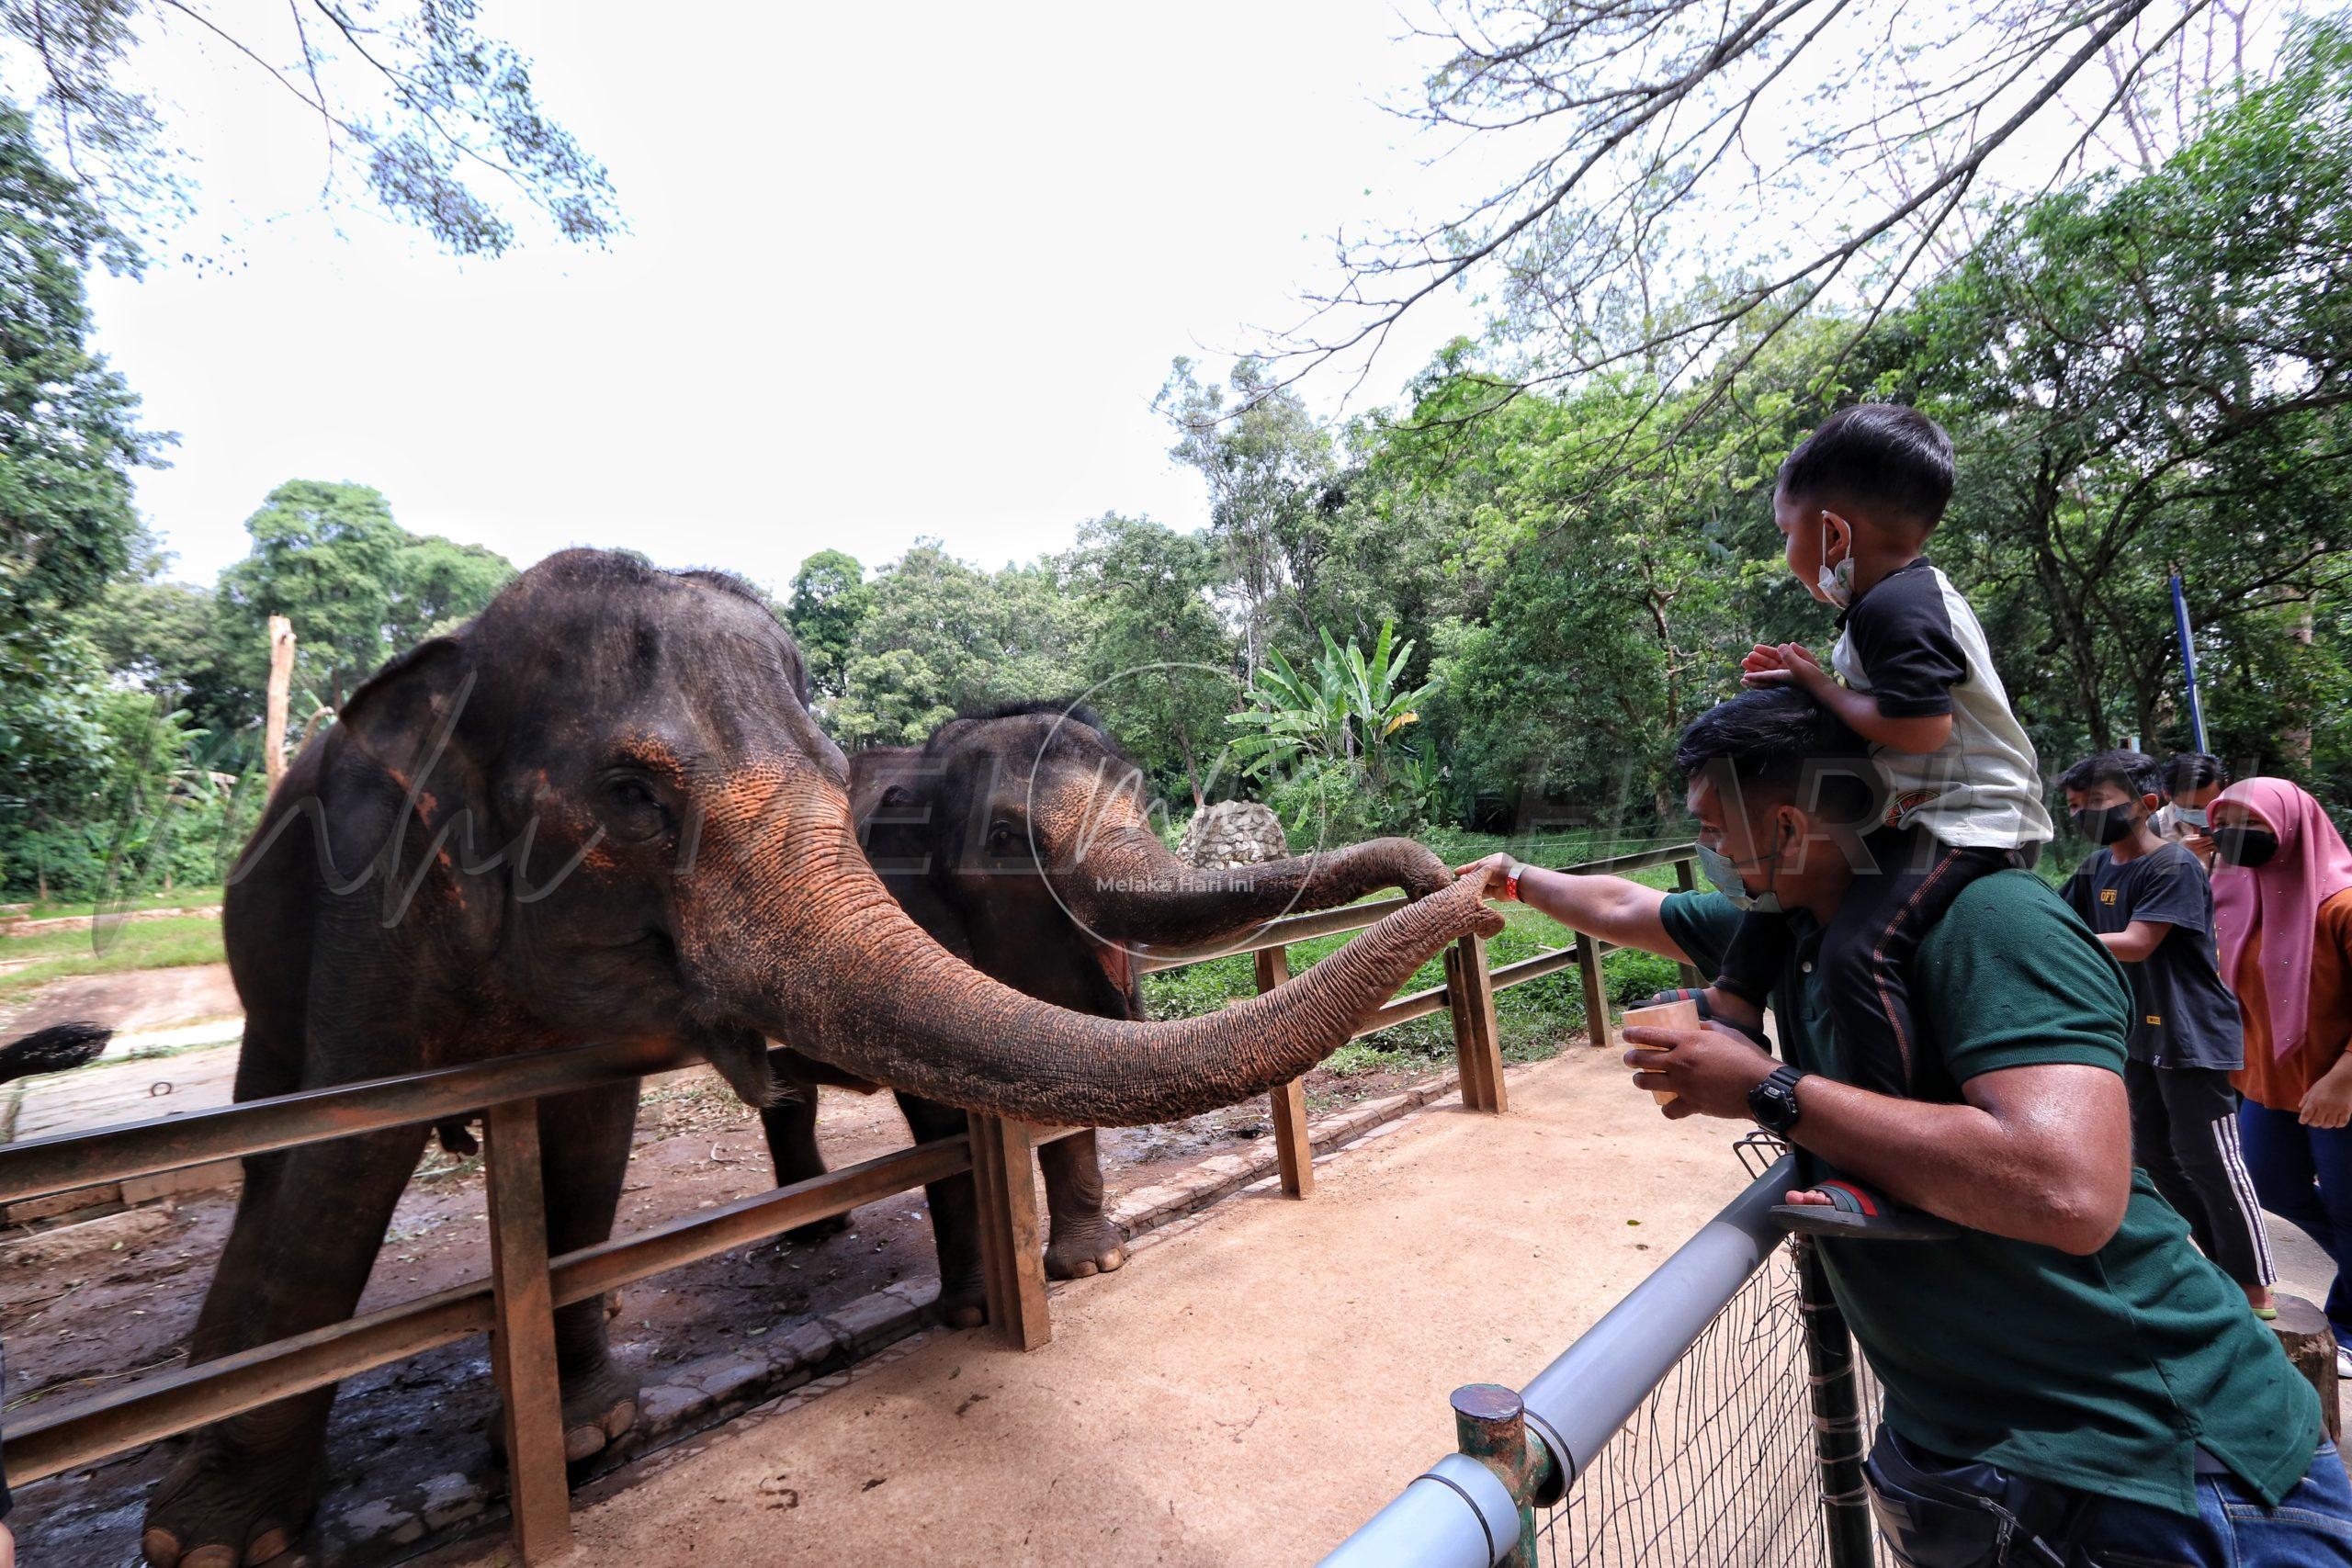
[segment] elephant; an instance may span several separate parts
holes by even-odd
[[[768,1042],[780,1039],[824,1070],[964,1108],[1036,1121],[1112,1125],[1163,1120],[1245,1098],[1317,1062],[1425,958],[1464,932],[1499,925],[1467,879],[1395,914],[1296,982],[1213,1018],[1155,1025],[1056,1009],[973,971],[916,926],[872,872],[853,829],[845,759],[810,716],[804,664],[789,634],[756,592],[723,572],[661,570],[631,553],[568,549],[519,574],[471,622],[396,656],[358,687],[281,778],[228,880],[223,938],[246,1021],[233,1092],[242,1100],[595,1042],[669,1041],[698,1051],[748,1104],[774,1099]],[[428,1131],[421,1125],[345,1137],[248,1158],[234,1218],[188,1345],[193,1363],[334,1324],[353,1312]],[[141,1549],[155,1568],[225,1568],[266,1561],[292,1546],[319,1500],[331,1386],[232,1416],[194,1433],[149,1501]],[[549,1251],[561,1255],[608,1237],[628,1156],[638,1090],[635,1081],[548,1098],[537,1106]],[[594,1452],[635,1420],[635,1384],[610,1361],[600,1299],[560,1309],[555,1324],[568,1452]]]
[[[1415,841],[1398,837],[1219,871],[1188,867],[1168,850],[1145,813],[1140,773],[1090,709],[1066,701],[1014,704],[946,722],[922,746],[864,749],[850,759],[852,810],[875,869],[914,921],[944,946],[1002,983],[1058,1007],[1128,1021],[1144,1017],[1136,948],[1204,942],[1289,912],[1328,908],[1392,886],[1418,897],[1443,888],[1453,877],[1443,862]],[[1123,1266],[1125,1239],[1105,1212],[1095,1132],[1091,1127],[1040,1147],[1050,1222],[1044,1263],[1050,1278],[1086,1277]],[[955,1176],[927,1189],[942,1283],[938,1312],[951,1325],[970,1326],[984,1317],[975,1190],[970,1176]],[[814,1134],[817,1094],[813,1086],[762,1113],[780,1186],[823,1170]],[[899,1102],[919,1141],[953,1136],[964,1130],[964,1111],[901,1090]]]

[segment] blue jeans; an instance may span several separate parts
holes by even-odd
[[[2352,1568],[2352,1484],[2334,1444],[2323,1440],[2308,1474],[2272,1509],[2267,1509],[2233,1477],[2198,1477],[2199,1515],[2195,1519],[2141,1504],[2115,1501],[2102,1505],[2069,1562],[2075,1568]]]
[[[2338,1328],[2340,1338],[2352,1330],[2352,1128],[2333,1130],[2303,1126],[2293,1111],[2273,1111],[2246,1100],[2239,1108],[2240,1139],[2245,1162],[2263,1207],[2299,1226],[2331,1257],[2337,1271],[2324,1304],[2325,1314]]]

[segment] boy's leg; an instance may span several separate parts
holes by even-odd
[[[2155,1080],[2168,1124],[2170,1155],[2188,1191],[2185,1201],[2165,1193],[2190,1219],[2200,1248],[2235,1281],[2252,1294],[2266,1290],[2277,1278],[2258,1200],[2242,1152],[2234,1095],[2226,1072],[2210,1067],[2150,1067],[2143,1070]]]
[[[2190,1182],[2176,1145],[2177,1132],[2161,1078],[2161,1070],[2143,1061],[2128,1060],[2124,1074],[2131,1121],[2133,1162],[2147,1171],[2163,1197],[2190,1225],[2196,1245],[2211,1258],[2214,1251],[2203,1193]]]
[[[1864,841],[1878,869],[1858,877],[1826,929],[1821,950],[1824,990],[1850,1081],[1880,1093],[1908,1093],[1920,1037],[1909,1008],[1908,964],[1926,932],[1970,882],[2009,864],[2008,852],[1946,846],[1914,829],[1889,829],[1876,831]]]

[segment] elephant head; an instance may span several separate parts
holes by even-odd
[[[628,555],[574,549],[534,566],[456,635],[432,639],[388,665],[355,694],[318,751],[302,801],[275,803],[248,863],[306,806],[317,807],[327,886],[344,924],[376,919],[401,936],[409,974],[456,1014],[447,1037],[498,1035],[514,1042],[672,1035],[695,1042],[748,1100],[771,1095],[763,1038],[780,1039],[842,1073],[966,1108],[1037,1121],[1113,1126],[1172,1119],[1233,1101],[1296,1076],[1335,1047],[1425,959],[1458,936],[1500,924],[1470,886],[1451,887],[1395,914],[1290,986],[1212,1016],[1158,1026],[1068,1012],[985,977],[923,932],[876,878],[854,831],[844,759],[806,711],[803,665],[788,634],[755,593],[719,573],[659,571]]]
[[[876,868],[926,929],[966,941],[981,967],[1037,995],[1113,1015],[1121,1010],[1052,983],[1070,942],[1092,946],[1114,990],[1130,990],[1135,948],[1209,942],[1287,913],[1332,907],[1391,886],[1420,897],[1445,887],[1453,878],[1443,863],[1417,842],[1393,838],[1227,869],[1190,867],[1169,850],[1152,823],[1143,776],[1087,707],[1051,703],[1017,705],[943,725],[924,746],[861,751],[852,763],[854,808]]]

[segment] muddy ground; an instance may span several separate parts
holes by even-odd
[[[66,977],[42,985],[29,996],[0,1003],[0,1040],[72,1020],[96,1020],[123,1034],[215,1019],[235,1018],[243,1012],[224,963]]]
[[[7,1343],[6,1411],[13,1421],[42,1404],[175,1365],[232,1215],[235,1192],[227,1189],[110,1221],[87,1247],[41,1263],[14,1262],[0,1271],[0,1334]],[[663,1368],[712,1356],[901,1280],[935,1276],[927,1217],[919,1190],[858,1210],[851,1230],[817,1244],[764,1243],[641,1282],[623,1292],[613,1339],[620,1363],[651,1382]],[[458,1473],[487,1481],[497,1474],[488,1456],[492,1397],[486,1341],[474,1338],[346,1382],[329,1430],[331,1488],[321,1515],[332,1518],[432,1477]],[[650,1082],[616,1228],[623,1233],[748,1195],[774,1182],[756,1120],[704,1068]],[[136,1562],[143,1501],[178,1448],[172,1442],[21,1490],[16,1518],[25,1561],[48,1568],[109,1568]],[[378,1307],[487,1274],[480,1166],[430,1147],[400,1208],[361,1306]],[[1103,1134],[1105,1172],[1113,1198],[1269,1133],[1262,1101],[1175,1124]],[[838,1166],[904,1146],[908,1135],[891,1100],[827,1091],[820,1131],[829,1161]],[[1320,1071],[1309,1078],[1309,1100],[1318,1110],[1395,1092],[1408,1076],[1388,1072],[1338,1077]]]

